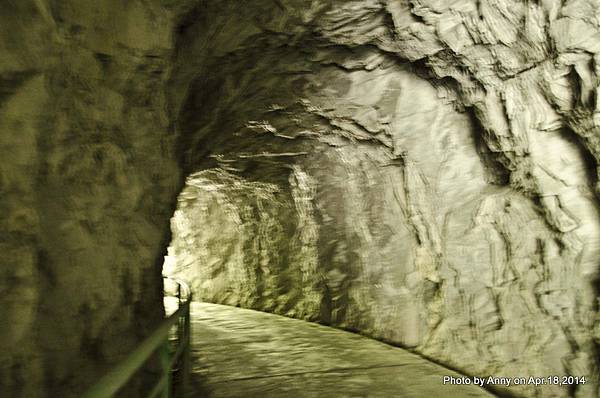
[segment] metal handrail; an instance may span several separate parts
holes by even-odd
[[[173,314],[168,317],[126,358],[114,367],[83,395],[83,398],[110,398],[128,383],[127,382],[141,369],[151,356],[160,349],[160,354],[162,369],[162,374],[159,380],[152,388],[148,398],[153,398],[159,395],[163,398],[170,398],[172,394],[172,374],[178,365],[181,372],[181,385],[178,395],[184,396],[188,392],[191,367],[190,360],[190,339],[191,335],[190,306],[192,295],[190,290],[186,283],[180,280],[170,279],[178,284],[178,291],[179,307]],[[171,355],[169,344],[169,334],[172,328],[176,323],[178,327],[178,341],[176,351]]]

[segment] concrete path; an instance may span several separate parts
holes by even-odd
[[[260,397],[321,397],[328,398],[345,397],[491,397],[489,393],[476,387],[443,385],[443,375],[459,375],[403,350],[354,334],[306,322],[254,311],[213,304],[194,303],[192,307],[192,325],[193,329],[192,350],[195,391],[194,397],[224,398],[241,397],[247,398]]]

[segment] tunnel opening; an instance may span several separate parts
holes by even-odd
[[[163,271],[165,275],[177,277],[189,281],[198,301],[214,302],[250,308],[265,308],[273,311],[277,310],[265,304],[276,296],[285,294],[285,287],[271,283],[269,273],[279,269],[284,269],[290,255],[286,236],[293,236],[290,232],[293,215],[291,198],[276,184],[247,180],[222,168],[213,168],[194,173],[188,177],[186,185],[178,199],[178,207],[171,221],[173,239],[169,247]]]

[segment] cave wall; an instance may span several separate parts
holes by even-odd
[[[219,181],[221,203],[248,203],[255,214],[241,213],[240,222],[261,239],[244,241],[234,253],[260,253],[262,261],[241,257],[225,263],[244,267],[249,279],[231,291],[227,276],[205,297],[356,329],[407,346],[466,372],[559,372],[588,375],[591,382],[573,392],[581,397],[597,394],[599,336],[597,183],[598,139],[598,3],[593,0],[494,1],[380,0],[266,0],[238,1],[106,0],[98,1],[12,0],[0,5],[0,151],[1,267],[0,396],[75,396],[136,343],[161,316],[159,262],[168,234],[168,221],[180,183],[179,161],[187,173],[211,169],[207,178]],[[215,282],[228,266],[215,262]],[[238,180],[246,194],[226,187]],[[228,224],[238,205],[222,218]]]
[[[236,2],[222,2],[218,8],[205,3],[202,23],[189,23],[181,31],[174,86],[188,92],[179,121],[191,170],[202,170],[174,222],[173,261],[188,267],[181,273],[193,281],[201,299],[266,310],[352,329],[414,349],[424,355],[474,375],[586,374],[589,383],[574,389],[546,387],[544,394],[592,396],[598,395],[598,253],[600,233],[597,208],[596,77],[597,5],[584,1],[559,2],[315,1],[310,3],[256,1],[244,16],[227,12]],[[256,184],[268,184],[272,208],[257,199]],[[204,225],[226,225],[233,239],[221,247],[221,231]],[[509,390],[525,397],[540,392],[529,386]],[[248,183],[246,199],[237,193],[236,178]],[[209,202],[224,204],[229,210],[212,211]],[[193,38],[211,36],[210,43]]]
[[[3,1],[0,7],[0,215],[0,292],[1,321],[0,326],[0,397],[62,397],[77,396],[135,346],[162,317],[161,258],[169,236],[168,223],[181,182],[175,151],[175,135],[167,105],[166,85],[178,15],[185,10],[166,1],[17,1]],[[137,396],[134,385],[128,396]]]

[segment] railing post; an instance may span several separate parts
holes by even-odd
[[[180,343],[184,335],[182,334],[185,332],[183,322],[184,321],[180,318],[178,325],[177,332],[178,340]],[[178,306],[181,307],[182,303],[182,286],[179,282],[177,285],[177,290]]]
[[[163,374],[162,376],[165,381],[161,396],[163,398],[171,398],[171,378],[170,357],[168,339],[163,345],[160,351],[161,362]]]
[[[149,359],[159,357],[161,368],[161,377],[150,389],[148,397],[156,397],[169,398],[173,397],[173,371],[176,366],[179,370],[177,380],[181,384],[177,389],[177,395],[185,396],[190,394],[190,377],[191,365],[190,361],[191,333],[190,304],[192,296],[188,286],[177,280],[178,286],[179,308],[159,325],[156,330],[140,343],[131,353],[108,372],[84,393],[83,398],[107,398],[114,397],[146,363]],[[171,351],[171,344],[169,337],[173,335],[171,329],[177,325],[178,344],[173,353]]]
[[[184,342],[185,346],[183,354],[183,371],[182,384],[183,390],[182,397],[187,397],[190,392],[191,359],[191,329],[190,310],[191,302],[190,302],[185,312],[184,319]]]

